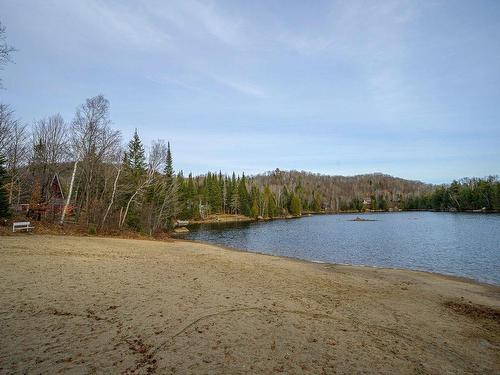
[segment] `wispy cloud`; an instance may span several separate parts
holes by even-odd
[[[290,31],[284,31],[276,36],[276,41],[284,46],[304,55],[309,55],[327,50],[333,43],[333,39],[323,36],[312,36],[302,33],[302,34]]]
[[[280,3],[206,0],[94,0],[78,1],[56,0],[0,1],[2,22],[6,23],[9,42],[19,49],[16,61],[4,71],[7,86],[14,88],[2,93],[2,99],[12,104],[23,118],[41,117],[54,110],[72,116],[76,105],[97,92],[102,92],[111,100],[113,121],[122,129],[132,130],[142,124],[145,138],[156,138],[161,134],[175,142],[177,161],[190,160],[193,166],[205,162],[214,168],[247,165],[265,169],[283,165],[282,155],[256,135],[272,140],[291,134],[284,147],[298,151],[289,161],[289,167],[334,171],[336,162],[342,162],[346,173],[354,173],[350,159],[366,171],[374,168],[373,160],[395,165],[406,153],[431,159],[444,155],[446,150],[485,151],[480,162],[470,163],[470,171],[483,164],[483,171],[499,172],[489,164],[500,165],[496,139],[500,136],[498,106],[500,76],[498,72],[500,27],[495,16],[500,10],[498,1],[473,4],[469,1],[365,0]],[[423,176],[429,175],[427,159],[410,171],[407,163],[401,163],[398,171]],[[235,136],[226,142],[223,136],[232,130]],[[199,157],[200,145],[206,145],[202,162]],[[242,135],[243,129],[253,129],[255,133]],[[219,143],[208,136],[216,132]],[[428,142],[438,138],[437,146]]]
[[[205,2],[194,0],[186,0],[178,2],[158,2],[148,8],[151,13],[156,15],[176,27],[177,31],[185,35],[199,39],[206,39],[208,36],[222,43],[232,46],[238,46],[243,42],[244,38],[241,29],[242,20],[237,18],[234,14],[225,13],[212,2]]]
[[[231,79],[216,76],[212,76],[214,80],[218,83],[230,88],[231,89],[245,95],[261,98],[267,97],[265,90],[261,87],[255,84],[249,82]]]
[[[50,0],[50,6],[40,7],[41,12],[56,12],[58,20],[63,23],[65,30],[74,40],[81,43],[80,48],[85,46],[89,49],[96,46],[101,46],[112,50],[116,49],[142,51],[154,51],[163,50],[171,44],[172,38],[166,31],[154,23],[149,15],[132,5],[126,5],[119,3],[108,3],[95,0],[91,0],[84,2],[72,2],[71,6],[67,1],[55,0]],[[49,25],[49,29],[56,29],[58,25]],[[49,15],[43,16],[39,18],[45,19]]]
[[[158,49],[166,47],[171,40],[171,36],[159,27],[154,24],[148,15],[130,8],[116,3],[112,5],[98,1],[86,1],[84,6],[77,10],[84,23],[88,22],[92,28],[90,32],[98,34],[110,45],[119,45],[123,47],[139,49]]]
[[[199,85],[193,83],[186,79],[187,80],[177,78],[163,74],[155,75],[150,74],[146,74],[146,78],[150,81],[161,85],[172,86],[180,88],[186,90],[198,92],[208,92]]]

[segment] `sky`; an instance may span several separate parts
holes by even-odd
[[[126,143],[136,127],[145,146],[155,139],[170,140],[176,169],[197,174],[213,171],[253,174],[280,168],[335,175],[350,175],[377,172],[434,183],[444,183],[460,177],[500,174],[500,1],[379,0],[375,1],[183,1],[0,0],[0,20],[6,28],[7,42],[17,48],[14,61],[1,72],[5,89],[0,91],[0,102],[9,104],[25,123],[59,112],[69,124],[77,108],[85,99],[102,93],[110,102],[113,127],[120,129]]]

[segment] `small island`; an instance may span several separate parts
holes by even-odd
[[[348,221],[359,222],[367,222],[378,221],[375,219],[369,219],[358,217],[356,217],[356,218],[348,220]]]

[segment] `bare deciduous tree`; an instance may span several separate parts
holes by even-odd
[[[115,130],[111,129],[109,115],[109,102],[104,96],[99,95],[89,99],[78,108],[71,127],[71,141],[73,153],[73,157],[80,162],[81,167],[80,186],[81,191],[80,196],[79,208],[85,212],[87,223],[92,219],[98,222],[95,215],[99,206],[94,205],[91,213],[91,202],[98,203],[96,198],[101,195],[103,190],[102,177],[103,166],[105,162],[110,162],[120,146],[121,139],[120,132]]]
[[[21,124],[19,120],[15,118],[14,113],[8,105],[0,104],[0,156],[4,157],[6,161],[6,167],[8,174],[8,182],[7,187],[9,204],[13,203],[14,192],[16,191],[19,198],[20,188],[20,174],[24,172],[22,168],[27,161],[28,155],[28,148],[27,144],[28,134],[25,125]]]
[[[32,130],[32,147],[33,151],[32,170],[41,183],[43,198],[48,199],[48,187],[54,174],[56,173],[59,166],[62,162],[66,161],[69,155],[67,149],[68,142],[67,137],[67,127],[61,115],[57,114],[44,118],[34,122]]]
[[[6,43],[6,35],[5,31],[6,31],[5,27],[0,23],[0,70],[3,70],[4,67],[7,63],[12,61],[12,54],[15,50],[15,48],[11,46]],[[0,88],[2,88],[2,80],[0,77]]]
[[[14,112],[8,105],[4,104],[0,104],[0,154],[5,156],[13,127],[17,121],[14,116]]]
[[[10,178],[9,187],[9,204],[14,204],[14,193],[17,192],[18,201],[21,194],[21,179],[23,175],[26,175],[26,166],[29,159],[29,136],[26,125],[21,124],[17,120],[11,130],[10,140],[8,145],[6,154],[7,156],[7,169]]]

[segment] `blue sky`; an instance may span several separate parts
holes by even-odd
[[[7,28],[8,42],[16,47],[15,61],[2,72],[5,88],[0,93],[0,101],[12,105],[21,119],[29,123],[35,119],[59,112],[68,122],[72,120],[76,107],[88,97],[101,93],[110,100],[112,121],[127,141],[136,127],[145,144],[158,137],[172,142],[176,169],[198,173],[215,170],[244,172],[250,174],[278,168],[347,175],[378,172],[438,183],[461,177],[500,174],[500,1],[414,1],[400,0],[378,1],[156,1],[0,0],[0,20]]]

